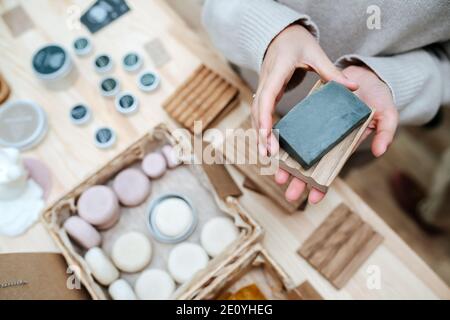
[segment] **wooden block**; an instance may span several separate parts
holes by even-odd
[[[380,234],[375,233],[371,238],[366,244],[353,258],[341,272],[338,276],[333,279],[332,278],[332,282],[335,287],[339,289],[343,288],[350,279],[357,271],[361,266],[369,257],[382,242],[384,238]]]
[[[34,27],[33,22],[24,9],[19,5],[3,14],[2,17],[9,29],[13,37],[17,37],[28,30]]]
[[[353,152],[360,138],[370,123],[374,114],[373,109],[369,116],[363,124],[354,130],[320,159],[320,161],[308,169],[304,169],[300,164],[287,154],[282,148],[277,156],[280,162],[280,166],[291,174],[305,182],[311,187],[316,188],[322,192],[326,192],[328,188],[341,170],[347,160]],[[320,87],[323,84],[319,81],[315,86],[311,92]]]
[[[318,250],[319,250],[322,245],[336,230],[343,223],[350,213],[349,209],[345,204],[341,204],[332,211],[332,212],[318,228],[314,232],[304,243],[298,252],[300,255],[306,259],[310,259],[313,254]]]
[[[346,217],[346,218],[336,230],[323,242],[321,247],[313,253],[309,259],[309,263],[317,269],[322,270],[333,260],[336,254],[346,243],[350,239],[352,234],[362,225],[362,221],[357,215],[351,214]]]
[[[316,290],[308,281],[306,281],[301,284],[295,288],[288,291],[287,296],[288,300],[323,300],[323,298]]]
[[[6,101],[10,94],[10,88],[9,86],[1,74],[0,75],[0,104],[1,104],[5,101]]]
[[[358,228],[357,228],[347,241],[339,249],[339,250],[333,258],[321,271],[324,275],[326,277],[330,279],[335,279],[345,267],[370,239],[373,237],[374,233],[372,229],[369,225],[365,224]]]
[[[340,204],[324,221],[302,245],[298,252],[306,260],[338,289],[342,288],[374,250],[382,242],[382,237],[376,232],[356,214],[343,204]]]
[[[202,65],[163,103],[163,107],[169,114],[174,119],[192,132],[194,131],[194,121],[202,121],[203,130],[211,126],[217,119],[222,117],[238,105],[238,101],[239,90],[215,72],[208,68]]]

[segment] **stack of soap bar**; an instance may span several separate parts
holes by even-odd
[[[309,169],[316,163],[329,151],[355,129],[363,123],[371,115],[371,109],[355,95],[343,86],[335,82],[329,82],[321,88],[307,97],[291,109],[274,127],[278,131],[280,146],[305,169]]]

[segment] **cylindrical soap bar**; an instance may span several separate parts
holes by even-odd
[[[113,300],[137,300],[137,298],[133,290],[129,284],[123,279],[119,279],[115,281],[109,286],[108,291],[110,295]]]
[[[201,243],[203,247],[210,256],[213,257],[217,256],[239,236],[239,230],[234,224],[231,219],[224,217],[217,217],[209,220],[204,226],[201,233]]]
[[[168,268],[170,273],[176,282],[182,284],[188,281],[199,271],[207,266],[208,262],[208,256],[204,249],[200,246],[193,243],[185,242],[178,245],[173,248],[169,255],[168,264]]]
[[[136,281],[135,286],[135,292],[139,299],[144,300],[165,300],[170,298],[175,289],[175,284],[173,280],[169,274],[165,271],[158,269],[150,269],[144,271]]]
[[[77,206],[80,217],[100,229],[106,229],[111,227],[116,223],[119,218],[119,205],[118,200],[114,192],[108,187],[102,185],[98,185],[90,188],[83,192],[78,201]]]
[[[113,184],[113,188],[121,204],[128,206],[138,206],[146,200],[150,193],[151,187],[151,183],[149,179],[140,171],[134,168],[130,168],[122,171],[115,177]]]
[[[103,251],[103,250],[98,247],[95,247],[88,250],[84,258],[90,269],[95,279],[101,284],[107,286],[116,280],[119,276],[119,272],[110,260]]]
[[[113,246],[111,256],[114,263],[120,270],[131,273],[141,270],[150,262],[152,250],[150,242],[144,234],[133,231],[122,235],[116,240]]]
[[[85,249],[89,249],[93,247],[99,246],[101,242],[101,236],[99,233],[94,227],[78,216],[72,216],[65,220],[64,224],[64,228],[71,238]]]
[[[176,238],[181,236],[187,232],[190,229],[194,219],[193,211],[189,204],[181,198],[177,197],[168,197],[156,205],[153,210],[155,225],[159,232],[165,236]]]
[[[146,175],[151,178],[154,179],[161,177],[166,171],[167,169],[167,165],[166,161],[164,157],[161,153],[157,152],[154,152],[147,154],[144,158],[142,162],[142,168]]]
[[[167,165],[170,168],[174,168],[181,164],[181,162],[178,158],[173,147],[170,145],[166,145],[161,148],[161,151],[166,159]]]

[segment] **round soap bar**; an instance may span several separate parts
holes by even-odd
[[[166,161],[164,157],[161,153],[157,152],[153,152],[148,154],[144,157],[144,158],[142,162],[142,169],[145,173],[148,176],[153,179],[159,178],[160,177],[165,173],[167,169],[167,165]]]
[[[178,158],[173,147],[170,145],[166,145],[161,148],[161,152],[162,152],[167,162],[167,166],[170,168],[174,168],[181,164],[181,162]]]
[[[91,225],[79,217],[77,216],[70,216],[64,223],[64,228],[71,238],[76,242],[86,249],[90,249],[90,248],[99,246],[101,242],[101,237],[98,231]]]
[[[131,273],[141,270],[150,262],[152,250],[149,240],[141,233],[132,231],[121,236],[116,240],[113,246],[111,256],[114,263],[120,270]]]
[[[109,286],[108,291],[110,295],[113,300],[137,300],[137,298],[133,290],[130,285],[126,281],[122,279],[119,279],[115,281]]]
[[[170,298],[175,289],[175,284],[173,280],[169,274],[165,271],[158,269],[150,269],[145,271],[144,271],[136,281],[135,286],[135,292],[139,299],[144,300],[165,300]]]
[[[90,188],[83,192],[79,199],[77,204],[80,217],[100,229],[106,229],[114,225],[119,218],[119,205],[118,200],[114,192],[108,187],[102,185],[98,185]]]
[[[207,266],[208,262],[208,256],[204,249],[200,246],[193,243],[185,242],[180,244],[179,244],[173,248],[169,255],[168,262],[168,268],[170,273],[177,283],[183,284],[188,281],[199,271]]]
[[[106,286],[109,285],[116,280],[119,276],[119,272],[110,260],[103,251],[103,250],[98,247],[93,247],[87,251],[84,258],[92,273],[96,280],[101,284]]]
[[[164,199],[155,206],[153,210],[155,225],[159,232],[165,236],[177,238],[183,235],[190,229],[194,219],[192,208],[186,201],[178,197],[169,197]]]
[[[29,177],[35,181],[43,190],[45,200],[48,197],[52,188],[52,176],[49,168],[46,164],[41,161],[37,159],[31,158],[24,158],[23,161],[25,167],[29,174]]]
[[[219,255],[223,251],[239,236],[239,230],[229,218],[221,217],[217,217],[209,220],[204,226],[201,233],[201,244],[208,254],[212,257]]]
[[[137,206],[144,202],[150,194],[151,188],[151,183],[149,179],[140,171],[134,168],[130,168],[122,171],[115,177],[113,184],[113,188],[121,204],[128,206]]]

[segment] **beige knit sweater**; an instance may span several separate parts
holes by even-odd
[[[287,26],[293,23],[300,23],[309,29],[319,40],[322,47],[332,60],[342,67],[354,63],[364,63],[369,67],[390,87],[396,106],[399,110],[401,123],[414,124],[423,124],[430,120],[441,105],[450,105],[450,0],[400,0],[396,1],[380,0],[282,0],[207,0],[204,7],[203,20],[213,42],[229,60],[241,67],[259,71],[265,52],[272,39]],[[300,86],[295,89],[298,98],[302,98],[309,88]],[[379,9],[380,24],[373,23]]]

